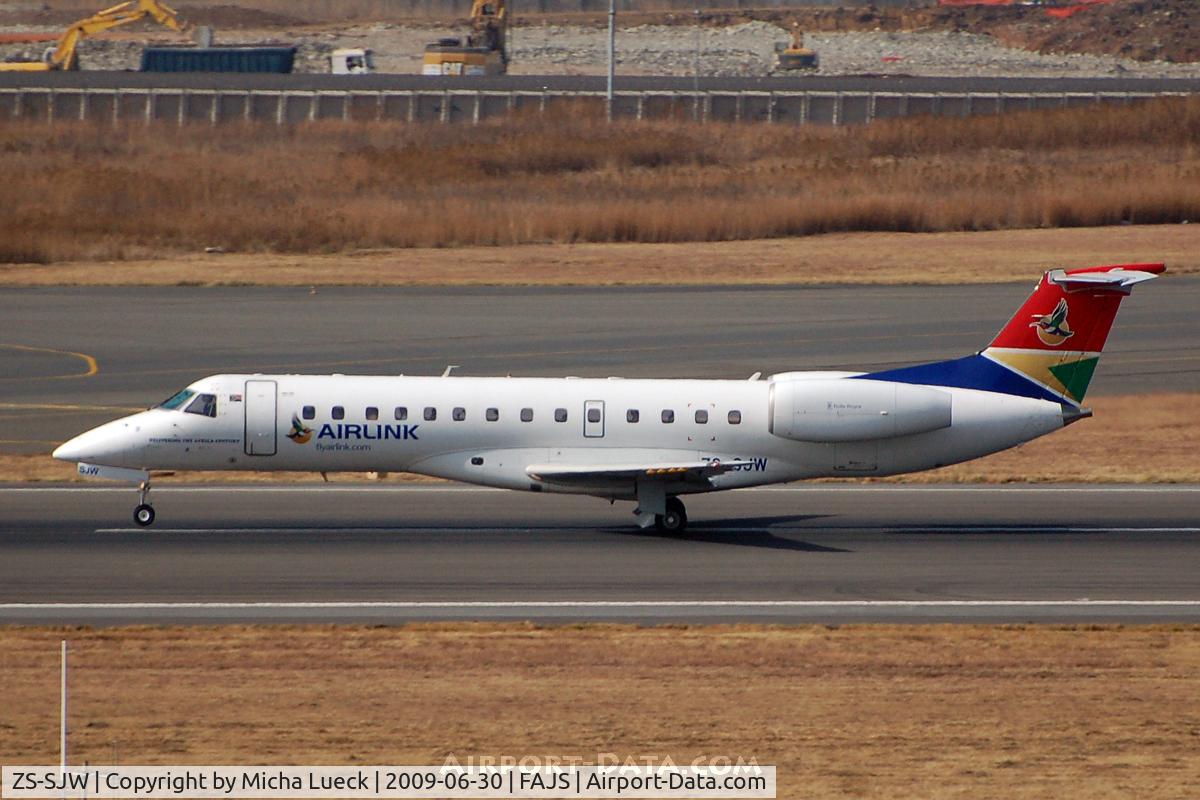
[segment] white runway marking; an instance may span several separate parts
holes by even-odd
[[[237,610],[270,609],[292,610],[355,609],[417,610],[432,609],[583,609],[619,608],[638,609],[671,608],[741,609],[746,608],[814,609],[831,608],[914,608],[921,609],[1053,607],[1200,607],[1200,600],[1096,600],[1083,598],[1064,600],[760,600],[734,601],[673,600],[595,601],[393,601],[259,602],[123,602],[99,603],[0,603],[0,611],[39,610],[187,610],[224,609]]]
[[[594,525],[527,527],[486,526],[480,525],[445,526],[380,525],[376,526],[331,526],[304,527],[150,528],[128,527],[94,529],[96,534],[142,533],[160,535],[177,534],[253,534],[338,533],[343,534],[393,532],[447,533],[484,530],[511,533],[553,532],[581,528],[596,530]],[[937,534],[1002,533],[1022,534],[1069,533],[1200,533],[1200,527],[1089,527],[1067,526],[995,526],[947,525],[930,525],[862,526],[858,525],[805,527],[784,525],[765,527],[778,533],[791,532],[808,534],[819,533],[914,533]],[[711,527],[699,522],[692,529],[692,536],[701,542],[706,533],[745,533],[749,529],[759,529],[757,525]],[[624,526],[631,532],[637,532],[632,526]]]

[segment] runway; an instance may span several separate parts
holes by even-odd
[[[81,431],[160,401],[201,376],[224,372],[290,372],[390,374],[439,374],[451,363],[460,375],[488,375],[743,378],[754,372],[823,369],[869,370],[965,355],[983,347],[1027,297],[1036,276],[1026,283],[981,286],[634,288],[324,288],[314,295],[304,288],[7,288],[0,296],[0,453],[44,452]],[[1200,277],[1167,277],[1123,306],[1090,390],[1091,395],[1195,390],[1200,386]]]
[[[162,88],[204,90],[315,91],[399,91],[418,90],[604,92],[606,80],[605,76],[519,75],[445,78],[403,74],[378,74],[352,77],[323,74],[209,73],[151,73],[91,70],[35,73],[0,72],[0,87],[127,89]],[[853,76],[795,76],[755,77],[703,77],[617,76],[616,91],[670,91],[690,93],[697,89],[708,92],[775,91],[856,92],[975,93],[1200,93],[1200,79],[1178,78],[1056,78]]]
[[[285,487],[185,487],[154,489],[159,523],[147,532],[128,521],[136,493],[128,489],[0,488],[0,623],[76,624],[270,622],[397,622],[448,619],[673,622],[761,621],[766,622],[1200,622],[1200,486],[1121,486],[961,487],[806,485],[689,498],[692,530],[683,540],[634,529],[628,503],[611,506],[597,500],[443,486],[363,487],[317,485]]]

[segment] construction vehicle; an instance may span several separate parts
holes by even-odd
[[[0,71],[31,71],[78,70],[77,48],[80,41],[86,36],[149,18],[174,31],[183,32],[189,27],[180,20],[176,11],[158,0],[129,0],[72,24],[59,38],[56,46],[46,50],[41,61],[23,62],[0,62]]]
[[[367,48],[341,48],[333,51],[330,56],[330,68],[331,74],[340,75],[349,75],[370,74],[375,72],[375,67],[373,51]]]
[[[474,0],[471,13],[471,30],[465,42],[458,38],[444,38],[425,46],[422,74],[434,76],[448,75],[468,76],[498,75],[507,73],[508,57],[506,46],[507,30],[506,0]]]
[[[803,33],[798,23],[793,23],[792,41],[788,46],[777,46],[777,70],[817,70],[819,66],[819,58],[815,51],[804,46]]]
[[[245,45],[241,46],[217,46],[204,48],[187,46],[172,46],[148,47],[143,50],[141,68],[142,72],[226,72],[249,73],[292,73],[297,49],[291,45]]]

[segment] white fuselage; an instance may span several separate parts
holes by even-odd
[[[261,375],[217,375],[195,382],[189,390],[216,398],[213,415],[159,407],[112,422],[74,438],[55,453],[57,458],[135,470],[250,470],[410,472],[509,489],[567,491],[632,500],[633,487],[563,485],[540,481],[532,465],[665,465],[706,461],[742,462],[736,469],[714,475],[707,486],[680,488],[680,493],[726,489],[826,476],[880,476],[944,466],[1004,449],[1063,427],[1063,410],[1057,403],[983,391],[938,387],[913,387],[858,379],[851,373],[786,373],[767,380],[683,380]],[[923,427],[872,434],[879,419],[916,419]],[[903,405],[927,400],[914,392],[934,397],[936,409],[909,413]],[[777,406],[796,393],[795,412]],[[892,405],[872,407],[882,390]],[[940,409],[943,421],[921,422]],[[869,403],[842,402],[863,395]]]

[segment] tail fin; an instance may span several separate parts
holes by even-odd
[[[1051,400],[1075,406],[1082,402],[1122,299],[1139,283],[1150,280],[1165,271],[1164,264],[1131,264],[1046,272],[1033,293],[985,350],[966,358],[877,373],[862,377],[875,379],[979,389]]]
[[[1082,402],[1122,300],[1136,284],[1152,279],[1165,270],[1164,264],[1135,264],[1087,268],[1069,271],[1055,270],[1046,273],[1031,296],[982,354],[1074,404]]]

